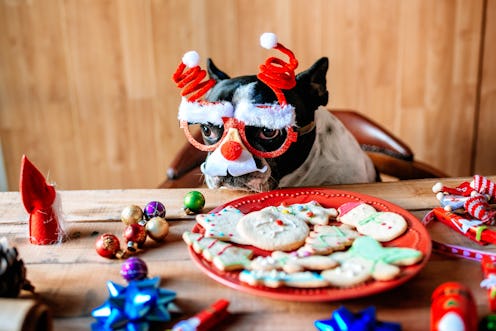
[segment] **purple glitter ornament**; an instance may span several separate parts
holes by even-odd
[[[122,264],[120,274],[125,280],[129,282],[135,280],[142,280],[146,278],[148,271],[146,263],[141,259],[137,257],[130,257]]]
[[[160,202],[158,201],[150,201],[145,207],[143,211],[144,213],[145,219],[148,220],[154,217],[158,217],[165,218],[166,212],[165,206]]]

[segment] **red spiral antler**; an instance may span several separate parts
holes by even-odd
[[[298,65],[298,63],[292,51],[288,49],[281,44],[277,42],[277,36],[272,33],[264,33],[260,38],[260,42],[263,47],[269,49],[274,48],[286,54],[289,58],[289,63],[285,62],[279,58],[269,57],[264,63],[260,65],[260,71],[257,76],[258,78],[273,90],[277,97],[279,104],[284,105],[286,104],[286,100],[282,92],[282,88],[286,90],[293,88],[296,84],[295,74],[294,71]]]
[[[215,83],[215,79],[209,79],[202,82],[206,75],[206,71],[201,69],[198,64],[199,62],[199,56],[197,52],[194,51],[190,51],[185,53],[172,78],[179,88],[183,88],[181,95],[183,96],[190,95],[187,99],[188,101],[192,102],[197,100],[206,94]]]

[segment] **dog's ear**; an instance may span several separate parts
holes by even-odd
[[[308,105],[312,106],[312,109],[316,109],[320,106],[325,106],[328,102],[329,95],[327,90],[326,81],[326,75],[329,65],[329,61],[327,57],[323,57],[317,61],[308,69],[302,72],[296,76],[297,86],[296,84],[296,89],[300,95],[304,97]]]
[[[210,78],[211,78],[218,82],[222,80],[229,79],[230,77],[225,73],[217,68],[217,66],[213,63],[212,59],[208,58],[207,61],[207,70]]]

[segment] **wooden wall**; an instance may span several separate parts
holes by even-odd
[[[293,50],[300,61],[300,70],[305,69],[321,56],[329,56],[331,64],[327,79],[331,97],[328,107],[356,109],[386,126],[410,145],[419,159],[443,169],[451,175],[496,174],[495,134],[496,114],[496,0],[412,0],[406,1],[384,0],[101,0],[0,0],[0,133],[10,190],[17,190],[21,155],[25,154],[62,189],[79,189],[156,187],[164,178],[166,169],[174,154],[185,140],[176,120],[179,92],[170,78],[184,52],[195,48],[204,58],[212,57],[220,68],[232,75],[253,74],[269,54],[257,44],[259,35],[267,30],[277,33],[280,41]]]

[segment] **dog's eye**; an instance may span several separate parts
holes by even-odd
[[[281,131],[280,130],[276,130],[265,128],[264,128],[259,131],[258,137],[264,140],[269,140],[274,139],[280,135],[281,133]]]
[[[202,132],[203,137],[210,143],[214,143],[218,141],[221,137],[223,133],[223,127],[211,125],[203,125],[203,123],[200,127]]]

